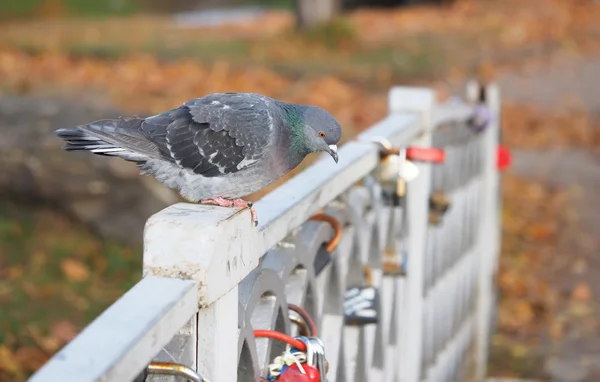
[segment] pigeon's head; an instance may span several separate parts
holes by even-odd
[[[303,120],[305,127],[304,129],[307,140],[308,148],[313,152],[326,152],[330,154],[336,163],[338,162],[337,145],[341,137],[341,127],[335,118],[330,114],[321,108],[313,106],[308,106],[304,111]]]

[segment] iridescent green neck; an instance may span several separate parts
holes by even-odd
[[[290,130],[290,145],[295,154],[304,155],[309,151],[306,144],[306,139],[304,131],[305,126],[303,117],[304,107],[296,105],[284,103],[281,103],[280,107],[283,121],[288,127]]]

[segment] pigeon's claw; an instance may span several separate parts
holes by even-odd
[[[258,226],[257,215],[252,203],[246,201],[242,199],[236,199],[232,200],[226,199],[222,197],[217,197],[213,199],[205,199],[200,201],[200,204],[204,204],[215,205],[223,207],[236,207],[249,208],[251,213],[253,223],[256,228]]]
[[[249,208],[251,213],[253,223],[256,228],[258,226],[257,215],[252,203],[246,201],[242,199],[236,199],[232,201],[234,206],[237,207]]]

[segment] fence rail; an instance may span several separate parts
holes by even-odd
[[[282,343],[264,338],[255,338],[253,330],[266,329],[297,335],[299,328],[290,322],[289,304],[301,305],[315,320],[329,362],[328,381],[461,381],[481,379],[484,375],[493,302],[493,280],[499,247],[497,147],[499,132],[499,94],[494,85],[482,89],[473,82],[467,88],[467,100],[437,104],[430,89],[395,87],[389,93],[389,116],[339,149],[339,163],[321,159],[254,204],[260,221],[258,229],[251,226],[249,211],[180,203],[162,210],[147,221],[144,236],[144,278],[34,374],[29,381],[130,381],[136,379],[151,361],[175,362],[189,366],[211,381],[256,381],[265,376],[269,363],[286,349]],[[395,198],[388,182],[382,181],[381,147],[372,141],[385,138],[394,146],[438,147],[445,150],[445,164],[417,163],[418,176],[407,184],[405,198]],[[379,298],[377,322],[356,325],[347,321],[344,310],[345,292],[353,286],[374,286]],[[485,105],[491,117],[482,132],[472,128],[478,105]],[[315,268],[315,259],[327,257],[327,245],[337,233],[340,239],[323,271]],[[313,215],[323,212],[339,222],[340,234],[329,222],[310,220]],[[167,380],[175,377],[150,375],[147,380]]]

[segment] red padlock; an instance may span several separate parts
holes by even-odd
[[[429,162],[434,163],[443,163],[445,160],[445,152],[443,149],[435,148],[408,147],[406,150],[406,158],[413,161]]]
[[[297,364],[293,364],[282,373],[276,381],[293,382],[320,382],[320,375],[318,370],[314,367],[310,366],[306,364],[301,364],[306,374],[302,374]]]
[[[497,147],[497,167],[499,171],[503,171],[509,168],[511,164],[512,160],[511,152],[510,151],[508,147],[501,145]]]

